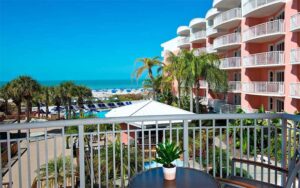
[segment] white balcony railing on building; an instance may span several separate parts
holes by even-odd
[[[177,44],[179,46],[189,45],[190,43],[190,37],[180,37],[179,39],[178,37]]]
[[[290,86],[290,95],[291,97],[300,98],[300,83],[291,83]]]
[[[281,20],[276,20],[260,24],[249,28],[243,32],[243,41],[246,41],[251,40],[257,38],[264,37],[280,33],[284,33],[285,28],[284,25],[284,20],[283,20],[279,19]]]
[[[290,27],[291,31],[298,30],[300,30],[300,12],[296,14],[291,17],[291,23]]]
[[[241,58],[239,57],[232,57],[228,58],[220,59],[220,68],[223,69],[237,68],[241,67]]]
[[[207,51],[207,53],[215,53],[216,51],[213,46],[214,45],[209,44],[211,45],[209,45],[206,47]]]
[[[246,93],[256,94],[271,95],[284,95],[284,83],[282,82],[268,82],[260,81],[258,82],[246,82],[242,83],[242,91]]]
[[[206,35],[209,36],[213,34],[215,34],[219,31],[217,29],[213,28],[213,26],[209,27],[207,27],[206,31]]]
[[[216,16],[214,20],[214,26],[217,26],[229,21],[232,20],[239,18],[242,18],[242,13],[241,8],[235,8],[231,9],[227,11],[221,13]]]
[[[300,64],[300,48],[296,48],[298,49],[292,49],[291,52],[291,57],[289,58],[291,58],[290,62],[292,63],[290,64]]]
[[[234,44],[241,43],[241,34],[239,33],[233,33],[225,35],[224,35],[215,39],[214,42],[214,47],[215,49],[218,48],[229,45]]]
[[[190,40],[191,41],[193,41],[201,39],[205,39],[206,37],[206,31],[204,30],[200,31],[194,33],[191,33]]]
[[[129,179],[138,173],[148,169],[157,167],[157,163],[154,163],[156,152],[155,145],[170,140],[178,145],[184,151],[183,159],[179,165],[204,171],[211,174],[215,177],[225,177],[230,176],[231,158],[250,159],[257,162],[264,162],[259,156],[267,159],[266,163],[279,167],[286,168],[290,165],[291,154],[297,149],[300,142],[298,135],[300,131],[296,126],[300,121],[300,116],[285,114],[201,114],[197,115],[171,115],[127,117],[60,121],[20,124],[8,124],[0,126],[1,137],[0,142],[0,148],[3,152],[1,156],[0,185],[10,187],[101,187],[126,187]],[[234,165],[234,172],[243,171],[237,176],[246,177],[251,177],[256,180],[267,182],[282,186],[286,179],[286,174],[277,173],[272,170],[267,170],[246,165]],[[248,118],[250,121],[240,121]],[[241,143],[246,146],[241,148]],[[67,132],[71,128],[73,132]]]
[[[228,84],[228,91],[233,92],[241,92],[241,81],[229,81]]]
[[[243,58],[243,67],[254,67],[265,66],[269,66],[284,65],[284,52],[282,51],[273,51],[271,52],[267,52],[250,55]]]
[[[203,48],[199,48],[195,49],[194,50],[193,52],[195,56],[199,56],[204,53],[206,53],[206,49],[204,46]]]
[[[281,2],[283,0],[247,0],[243,5],[243,15],[245,15],[255,10],[265,6],[268,6],[268,4],[272,4],[277,2]]]

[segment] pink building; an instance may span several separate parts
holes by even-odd
[[[200,18],[196,18],[190,21],[189,26],[180,26],[177,30],[177,37],[167,42],[162,44],[164,51],[174,51],[182,49],[197,49],[197,52],[217,53],[221,59],[221,69],[228,71],[229,89],[224,105],[239,105],[245,110],[249,112],[256,110],[262,105],[269,111],[286,112],[293,113],[300,110],[300,0],[213,0],[213,6],[207,13],[205,19]],[[217,96],[210,92],[200,92],[209,101],[217,100]]]

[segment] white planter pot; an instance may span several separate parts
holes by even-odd
[[[163,167],[164,179],[167,180],[175,180],[176,176],[176,166],[172,168],[167,168]]]

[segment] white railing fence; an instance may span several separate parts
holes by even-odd
[[[204,38],[205,40],[206,36],[206,31],[204,30],[200,31],[194,33],[191,33],[190,40],[191,41],[198,40],[199,39],[203,39]]]
[[[240,92],[241,90],[241,81],[229,81],[228,84],[228,90],[234,92]]]
[[[290,96],[299,98],[300,96],[300,83],[291,83],[290,86]]]
[[[279,19],[281,20],[276,20],[260,24],[249,28],[243,32],[243,41],[246,41],[260,37],[266,36],[279,33],[283,33],[285,28],[284,24],[284,20]]]
[[[243,5],[243,15],[245,15],[252,11],[257,9],[258,8],[262,7],[275,2],[280,2],[283,0],[247,0]]]
[[[199,56],[204,53],[206,53],[206,49],[207,48],[204,47],[195,49],[194,50],[193,52],[195,56]]]
[[[291,51],[291,55],[290,60],[291,64],[299,64],[300,62],[300,48],[296,48],[298,49],[292,49]]]
[[[179,39],[178,37],[177,44],[179,46],[186,45],[190,43],[190,37],[180,37]]]
[[[9,124],[0,126],[1,137],[0,141],[1,157],[0,186],[7,185],[11,187],[43,187],[83,187],[87,186],[98,187],[127,186],[128,180],[137,173],[160,165],[153,161],[156,154],[155,146],[159,143],[169,140],[173,141],[184,150],[183,159],[176,162],[177,166],[183,166],[202,170],[216,177],[225,177],[231,175],[231,158],[238,158],[264,162],[280,167],[287,167],[292,153],[299,144],[299,130],[296,126],[300,121],[300,116],[284,114],[205,114],[201,115],[121,117],[117,118],[95,119],[73,120],[26,124]],[[251,177],[256,180],[270,182],[277,185],[282,185],[286,176],[278,172],[241,164],[234,167],[234,174],[244,177]]]
[[[215,17],[214,22],[214,26],[217,26],[221,24],[230,20],[236,19],[237,18],[241,18],[242,16],[242,12],[241,8],[236,8],[223,12],[222,12]]]
[[[220,59],[220,67],[221,69],[232,68],[241,67],[241,57],[232,57],[228,58]]]
[[[245,82],[243,83],[242,84],[242,91],[248,93],[257,93],[268,94],[272,94],[283,95],[284,93],[284,83],[282,82]]]
[[[243,58],[243,66],[246,67],[258,66],[275,65],[284,65],[284,52],[282,51],[274,51],[270,52],[267,52],[255,54],[250,55]]]
[[[239,33],[233,33],[229,34],[219,37],[214,40],[214,48],[216,48],[224,46],[231,44],[240,43],[241,41],[241,34]]]
[[[296,29],[300,29],[300,13],[298,13],[294,15],[291,17],[291,23],[290,28],[292,31]]]

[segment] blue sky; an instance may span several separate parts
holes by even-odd
[[[211,6],[213,0],[0,0],[0,80],[10,80],[20,75],[29,75],[39,80],[93,80],[130,79],[134,66],[135,59],[141,57],[150,57],[159,56],[161,51],[161,43],[176,36],[176,30],[179,25],[187,25],[192,18],[199,17],[204,17],[207,11]]]

